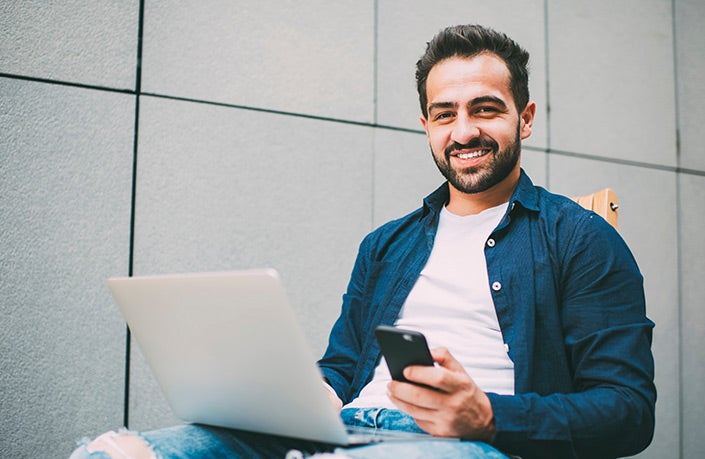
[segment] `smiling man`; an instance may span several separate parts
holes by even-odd
[[[416,77],[422,114],[421,118],[435,162],[447,182],[424,200],[422,208],[373,232],[362,243],[338,322],[333,329],[327,353],[319,363],[328,382],[342,402],[344,420],[396,428],[395,422],[381,422],[398,410],[420,428],[434,435],[489,443],[504,452],[525,458],[617,457],[635,454],[647,447],[653,435],[655,397],[653,358],[650,350],[653,323],[646,317],[642,278],[632,255],[617,232],[601,218],[564,197],[534,186],[520,167],[521,141],[531,135],[537,105],[528,98],[528,53],[504,34],[476,25],[448,27],[433,38],[417,65]],[[424,332],[433,350],[436,367],[407,367],[404,376],[410,381],[434,388],[390,380],[371,332],[380,323]]]
[[[347,424],[429,433],[462,441],[424,440],[336,450],[341,457],[503,458],[507,454],[530,458],[608,458],[636,454],[650,444],[654,427],[655,388],[651,338],[653,323],[647,319],[641,274],[624,241],[606,221],[564,197],[534,186],[520,166],[522,140],[530,137],[537,105],[528,99],[528,53],[504,34],[476,25],[448,27],[433,38],[417,65],[416,75],[424,127],[434,160],[446,180],[415,212],[376,229],[362,241],[338,320],[331,331],[329,345],[319,365],[332,399]],[[75,458],[106,452],[115,457],[272,457],[281,457],[292,447],[309,453],[334,450],[332,446],[201,426],[182,426],[156,432],[109,434],[76,452]],[[408,366],[403,372],[408,382],[392,381],[373,334],[377,325],[393,325],[422,332],[428,339],[436,366]]]

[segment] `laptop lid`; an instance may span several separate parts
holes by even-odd
[[[314,357],[296,320],[276,271],[271,269],[213,273],[183,274],[108,279],[108,284],[137,343],[176,416],[186,421],[339,444],[349,443],[346,431],[337,411],[330,402]]]

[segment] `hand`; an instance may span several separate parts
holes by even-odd
[[[337,395],[333,388],[325,382],[323,382],[324,385],[326,389],[329,399],[334,406],[339,412],[342,408],[343,404],[339,397]]]
[[[430,386],[436,390],[393,380],[388,386],[390,400],[403,411],[412,416],[421,428],[432,435],[446,437],[457,437],[470,440],[492,441],[495,431],[494,417],[489,398],[474,382],[455,358],[444,348],[438,348],[430,351],[438,366],[412,366],[405,368],[404,375],[409,381]]]

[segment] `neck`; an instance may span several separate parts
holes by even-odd
[[[502,204],[508,202],[517,186],[520,178],[520,168],[517,166],[507,177],[497,184],[485,191],[471,194],[465,193],[455,188],[449,182],[450,198],[446,207],[448,211],[456,215],[463,216],[477,214],[485,210]]]

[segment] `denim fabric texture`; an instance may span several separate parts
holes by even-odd
[[[192,424],[188,424],[174,427],[145,432],[141,434],[145,440],[155,452],[158,459],[185,459],[189,458],[210,459],[223,459],[250,458],[255,459],[284,458],[289,451],[293,449],[311,453],[331,451],[333,446],[320,443],[237,430]]]
[[[70,455],[69,459],[111,459],[107,453],[100,451],[93,452],[89,452],[85,445],[81,445]]]
[[[488,240],[485,249],[490,289],[507,350],[515,366],[515,396],[489,394],[497,428],[494,446],[522,457],[613,457],[633,455],[648,445],[653,434],[656,391],[653,383],[654,367],[651,345],[653,323],[646,317],[643,280],[633,256],[617,231],[600,217],[569,199],[536,187],[522,169],[519,183],[509,203],[507,212]],[[342,311],[331,332],[328,349],[319,364],[324,377],[345,404],[355,398],[372,377],[381,356],[373,331],[377,325],[392,325],[430,255],[442,206],[449,202],[448,184],[443,185],[425,199],[422,207],[407,216],[384,225],[363,239],[342,305]]]
[[[398,410],[392,410],[384,408],[364,408],[360,409],[354,408],[341,409],[341,418],[346,425],[412,432],[417,433],[425,433],[416,423],[412,417]]]
[[[275,459],[311,457],[319,454],[334,453],[338,457],[381,459],[386,458],[427,458],[431,459],[474,458],[506,459],[506,456],[485,443],[448,440],[437,440],[430,436],[428,440],[398,441],[346,448],[328,444],[223,428],[193,424],[186,424],[142,433],[129,432],[141,436],[159,459]],[[411,417],[397,410],[377,409],[346,409],[340,414],[347,425],[423,433]],[[108,457],[106,453],[98,452],[88,453],[83,445],[72,454],[71,459],[103,459]],[[123,430],[120,435],[129,433]]]
[[[417,441],[394,441],[351,448],[337,448],[335,452],[350,458],[381,458],[441,458],[445,459],[462,458],[477,458],[506,459],[506,456],[493,447],[481,442],[437,440],[430,438],[429,440]],[[361,409],[351,408],[341,410],[341,417],[346,425],[393,430],[398,430],[417,433],[425,433],[418,426],[412,417],[400,411],[383,408],[365,408]]]

